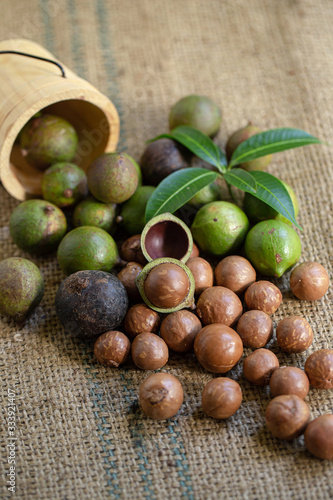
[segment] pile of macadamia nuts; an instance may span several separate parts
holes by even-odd
[[[322,459],[333,459],[333,415],[323,415],[310,422],[310,410],[304,399],[309,392],[310,384],[317,389],[333,389],[333,349],[321,349],[314,352],[307,358],[304,369],[292,366],[279,366],[279,359],[272,351],[265,347],[273,337],[273,323],[271,317],[282,303],[282,293],[272,282],[264,280],[256,281],[256,271],[248,260],[238,255],[228,256],[222,259],[213,270],[212,265],[200,256],[195,244],[186,265],[194,276],[196,307],[182,309],[166,314],[160,314],[141,301],[135,281],[146,263],[140,248],[140,234],[125,241],[121,248],[121,257],[128,263],[118,275],[125,286],[133,305],[129,308],[122,326],[124,331],[110,331],[99,337],[95,343],[94,353],[98,361],[108,366],[117,367],[126,361],[130,354],[135,365],[142,370],[160,370],[167,364],[170,350],[182,354],[193,349],[197,360],[204,369],[212,373],[221,375],[230,371],[242,358],[244,346],[254,351],[243,359],[243,372],[246,380],[259,387],[269,386],[273,398],[268,405],[266,413],[266,424],[271,433],[278,438],[289,441],[305,433],[305,445],[311,453]],[[168,373],[159,371],[150,375],[142,384],[139,391],[139,401],[144,413],[154,419],[167,419],[175,415],[182,405],[184,396],[182,386],[176,377]],[[239,383],[225,376],[220,376],[209,381],[202,391],[202,409],[208,416],[218,419],[226,419],[238,410],[242,402],[242,391]],[[329,283],[327,272],[321,265],[314,262],[306,262],[295,267],[290,276],[290,287],[295,296],[302,300],[318,300],[326,293]],[[279,322],[276,329],[277,345],[286,353],[300,353],[306,351],[313,342],[313,331],[308,322],[300,316],[290,316]]]

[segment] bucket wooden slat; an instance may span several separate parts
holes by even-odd
[[[105,152],[115,151],[119,137],[119,117],[116,109],[112,102],[87,81],[79,77],[64,65],[60,63],[64,69],[66,77],[62,76],[60,69],[55,65],[47,62],[15,54],[0,54],[0,179],[7,191],[18,200],[23,200],[33,196],[40,196],[41,171],[27,164],[15,142],[20,131],[30,118],[41,110],[55,114],[69,120],[76,129],[79,137],[78,151],[74,162],[86,170],[93,159]],[[19,51],[57,61],[55,57],[40,45],[28,40],[8,40],[0,43],[0,51]]]

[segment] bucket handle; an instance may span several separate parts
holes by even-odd
[[[39,56],[37,56],[32,54],[16,51],[0,51],[0,54],[15,54],[28,57],[35,59],[36,59],[51,63],[57,66],[60,70],[63,78],[66,78],[65,70],[61,64],[53,60]]]

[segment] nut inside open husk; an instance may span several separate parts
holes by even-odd
[[[192,306],[194,303],[194,297],[195,283],[193,275],[186,265],[176,259],[167,257],[156,259],[148,263],[143,269],[135,281],[139,290],[141,296],[145,303],[152,309],[158,312],[165,313],[169,313]],[[173,307],[160,307],[152,302],[147,296],[145,290],[145,283],[151,271],[155,269],[156,267],[165,264],[172,264],[178,266],[182,271],[186,273],[188,280],[188,290],[182,301]]]

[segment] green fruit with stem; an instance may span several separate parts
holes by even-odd
[[[46,114],[39,117],[32,118],[25,126],[22,130],[19,137],[22,154],[31,165],[39,169],[44,170],[55,163],[72,161],[76,154],[78,143],[78,137],[75,128],[66,120],[57,116]]]
[[[67,222],[64,213],[55,205],[47,200],[26,200],[15,208],[10,217],[10,233],[13,240],[16,245],[23,250],[33,254],[40,255],[49,253],[55,250],[66,233],[67,227]]]
[[[122,205],[121,214],[117,221],[121,223],[126,230],[130,235],[141,233],[146,223],[145,216],[145,211],[148,200],[156,188],[152,186],[142,186],[138,187],[136,191],[129,200],[128,200]]]
[[[235,149],[244,141],[256,134],[263,131],[259,127],[255,126],[251,121],[247,126],[240,129],[233,133],[228,140],[226,147],[226,155],[229,162]],[[239,165],[238,166],[248,171],[258,170],[262,171],[265,170],[271,161],[273,155],[267,155],[251,161],[245,162]]]
[[[137,189],[139,176],[137,169],[134,164],[132,159],[127,155],[115,152],[117,153],[105,153],[98,157],[89,167],[87,173],[88,186],[91,193],[96,199],[105,203],[122,203],[131,197]]]
[[[62,208],[74,206],[88,195],[88,189],[86,175],[83,170],[73,163],[64,162],[54,164],[45,171],[42,178],[42,193],[45,200],[49,201]]]
[[[221,114],[220,110],[211,99],[205,96],[194,95],[190,95],[182,98],[172,107],[169,116],[169,124],[170,130],[180,125],[188,125],[193,127],[210,136],[214,136],[218,132],[221,121]]]
[[[257,271],[266,276],[280,277],[299,260],[301,253],[301,241],[297,233],[294,229],[284,222],[279,220],[265,220],[255,225],[249,232],[245,241],[245,254]]]
[[[0,287],[1,291],[0,300],[0,314],[11,317],[20,322],[24,320],[42,300],[44,293],[44,283],[42,275],[37,266],[32,262],[26,259],[17,257],[11,257],[0,262]]]
[[[249,193],[245,193],[243,207],[244,212],[246,213],[249,218],[251,222],[255,223],[255,224],[261,221],[271,219],[280,220],[288,224],[288,225],[292,225],[292,222],[285,217],[274,209]],[[299,206],[297,198],[292,188],[285,182],[281,181],[283,183],[289,194],[293,203],[295,213],[295,217],[297,217],[299,210]]]
[[[242,244],[249,229],[249,221],[245,213],[237,206],[231,203],[223,201],[216,201],[207,204],[200,208],[194,219],[191,229],[193,237],[201,250],[212,255],[221,256],[235,252]]]
[[[100,228],[109,233],[113,232],[116,215],[116,204],[111,203],[107,204],[100,202],[92,197],[82,201],[76,206],[73,215],[73,223],[75,227],[86,226],[92,226]]]
[[[68,275],[83,270],[97,270],[110,272],[118,260],[118,251],[116,243],[112,237],[104,230],[96,227],[88,226],[82,226],[71,231],[64,237],[59,246],[57,254],[59,264],[63,272]]]

